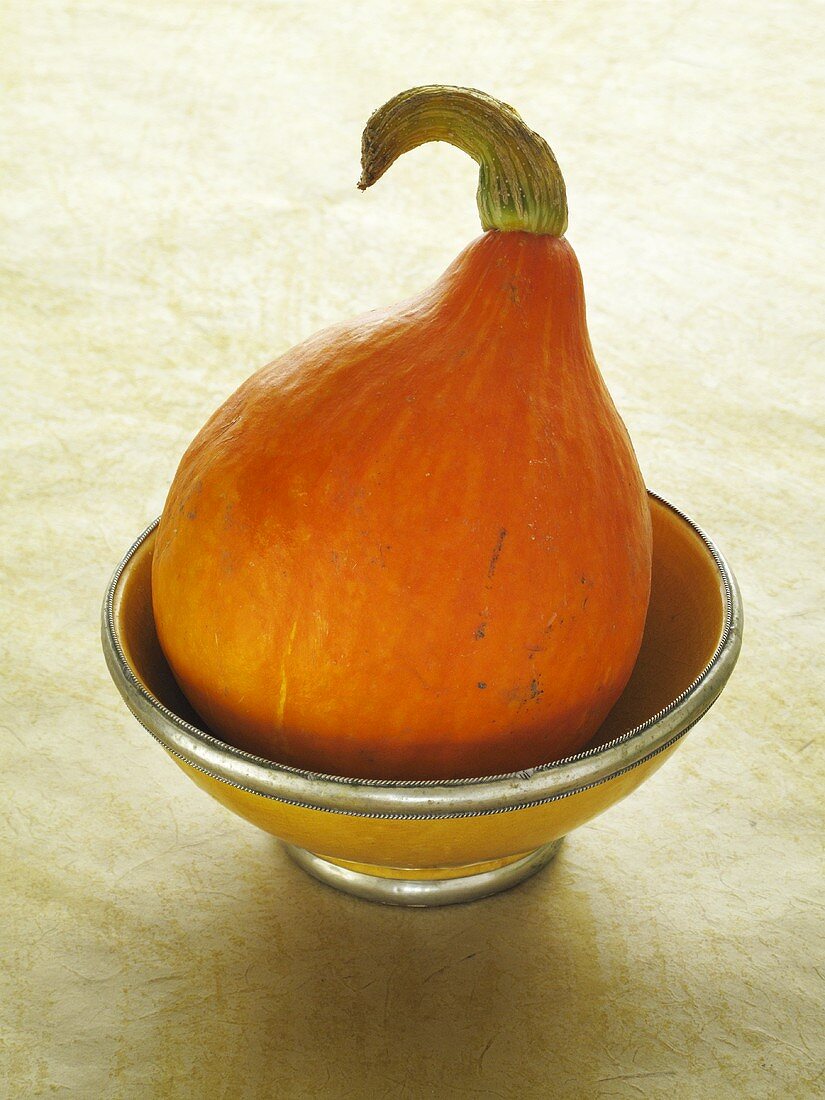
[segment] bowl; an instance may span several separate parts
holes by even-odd
[[[109,671],[130,711],[193,782],[230,810],[280,839],[296,863],[319,880],[353,895],[390,904],[427,906],[474,900],[508,888],[532,875],[552,858],[564,836],[627,796],[664,763],[719,696],[733,669],[741,647],[743,604],[733,573],[713,543],[684,513],[650,492],[654,553],[651,597],[640,654],[624,692],[588,748],[569,758],[512,774],[455,780],[413,781],[365,780],[320,774],[284,766],[237,749],[209,732],[184,698],[164,658],[156,636],[151,605],[151,562],[157,521],[142,533],[117,567],[105,597],[102,621],[102,642]]]

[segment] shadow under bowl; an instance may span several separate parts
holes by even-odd
[[[179,689],[157,641],[151,605],[151,565],[156,523],[142,533],[117,567],[103,603],[102,640],[108,668],[129,709],[194,782],[227,808],[282,840],[295,861],[316,878],[358,896],[391,904],[426,906],[472,900],[505,889],[528,877],[551,859],[564,835],[626,797],[660,766],[717,699],[732,672],[741,647],[742,603],[735,577],[714,544],[683,513],[650,492],[654,547],[652,589],[642,647],[626,689],[589,746],[574,756],[521,772],[477,779],[422,781],[358,780],[290,768],[237,749],[208,732]]]

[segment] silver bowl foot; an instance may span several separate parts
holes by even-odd
[[[556,855],[563,838],[559,838],[510,863],[477,873],[467,873],[469,868],[456,868],[456,876],[427,879],[416,879],[365,873],[323,858],[299,847],[285,844],[286,850],[295,863],[314,878],[338,890],[371,901],[389,905],[416,907],[432,907],[472,901],[509,889],[533,875],[548,863]]]

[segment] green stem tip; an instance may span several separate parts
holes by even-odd
[[[478,208],[484,230],[523,231],[541,235],[562,236],[568,224],[565,186],[557,161],[545,140],[527,127],[515,109],[475,89],[434,85],[414,88],[401,93],[372,113],[362,137],[362,176],[357,186],[363,191],[377,181],[400,155],[430,141],[446,141],[472,156],[479,165]]]

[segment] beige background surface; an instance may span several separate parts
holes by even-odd
[[[0,1093],[13,1097],[809,1097],[823,1089],[821,622],[821,197],[823,5],[817,3],[313,4],[13,0],[2,5],[2,665],[2,963]],[[158,512],[182,449],[212,409],[252,370],[322,325],[423,289],[477,231],[472,162],[444,145],[409,154],[372,193],[357,193],[360,129],[372,109],[404,86],[433,81],[476,85],[511,102],[552,144],[568,180],[571,240],[583,265],[592,338],[608,384],[630,427],[648,483],[685,509],[717,539],[741,580],[747,611],[744,656],[722,700],[663,770],[629,800],[571,838],[551,869],[514,892],[476,905],[426,913],[383,909],[340,896],[302,876],[271,839],[233,818],[191,786],[126,712],[107,677],[97,639],[99,606],[111,569],[135,536]]]

